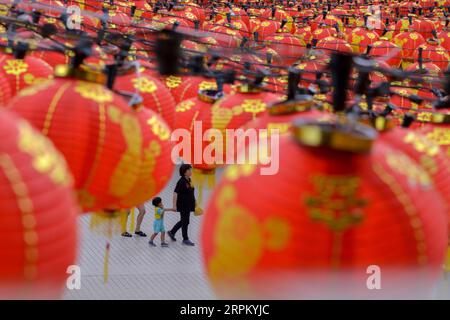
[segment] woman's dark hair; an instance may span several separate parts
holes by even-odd
[[[192,169],[192,166],[189,164],[182,164],[179,169],[180,176],[184,177],[187,170]]]
[[[159,197],[156,197],[152,199],[152,203],[154,207],[155,205],[155,207],[159,205],[162,201],[163,200]]]

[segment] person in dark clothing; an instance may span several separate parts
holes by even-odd
[[[175,234],[181,227],[182,231],[183,243],[185,245],[192,246],[196,245],[191,241],[189,240],[188,231],[188,224],[189,226],[191,212],[195,211],[196,201],[194,192],[195,188],[191,185],[192,166],[188,164],[182,164],[179,169],[180,177],[175,188],[173,198],[173,206],[180,214],[180,221],[176,223],[172,229],[167,232],[172,241],[176,241]]]

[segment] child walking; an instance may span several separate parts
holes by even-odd
[[[164,217],[164,213],[169,211],[176,212],[176,210],[174,209],[164,209],[163,202],[162,204],[162,199],[159,197],[154,197],[156,198],[152,199],[152,203],[155,208],[155,219],[153,224],[154,232],[151,237],[149,243],[151,246],[156,247],[156,245],[153,241],[158,234],[159,233],[161,233],[161,247],[168,247],[168,243],[165,242],[165,238]]]

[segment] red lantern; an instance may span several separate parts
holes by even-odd
[[[352,46],[353,52],[358,53],[366,53],[368,45],[373,45],[379,38],[378,34],[374,31],[367,30],[363,28],[355,28],[348,34],[347,39],[348,43]]]
[[[328,37],[321,40],[317,43],[317,49],[322,50],[324,50],[329,54],[336,52],[352,53],[352,49],[350,45],[343,39],[338,37]]]
[[[45,82],[39,86],[34,86],[22,91],[10,104],[11,109],[27,119],[45,135],[49,137],[66,158],[75,180],[75,187],[78,193],[79,201],[85,212],[94,210],[127,208],[141,204],[157,192],[158,179],[167,179],[154,170],[158,161],[167,161],[168,144],[170,144],[170,132],[164,121],[152,111],[138,113],[130,108],[122,98],[99,83],[88,82],[86,80],[103,82],[101,74],[63,68],[57,70],[57,74],[64,77],[69,76],[78,78],[60,78]],[[143,174],[154,187],[148,187],[137,194],[135,191]],[[152,114],[151,119],[141,119],[140,115]]]
[[[450,51],[450,31],[448,30],[442,30],[438,35],[439,43],[445,50]]]
[[[163,83],[154,77],[147,70],[138,70],[137,72],[133,72],[117,77],[115,83],[115,87],[120,90],[139,93],[143,100],[143,106],[152,110],[160,115],[165,120],[169,127],[173,128],[175,121],[175,101],[170,91],[165,86]]]
[[[220,130],[231,129],[237,129],[252,120],[265,114],[267,105],[280,100],[280,96],[276,94],[261,91],[259,88],[242,84],[238,89],[236,93],[230,94],[219,100],[212,106],[212,119],[213,127]]]
[[[425,41],[422,35],[416,32],[406,32],[402,32],[394,37],[394,43],[402,49],[400,55],[402,59],[402,65],[405,69],[410,63],[414,54],[414,50],[415,50],[421,45],[425,43]]]
[[[38,58],[44,61],[48,64],[53,68],[60,64],[68,64],[70,61],[70,53],[65,51],[65,49],[59,46],[54,44],[51,40],[43,40],[39,42],[39,50],[33,51],[30,55]],[[65,43],[66,45],[70,45],[70,43]],[[52,51],[48,50],[48,51],[44,49],[51,49]],[[57,51],[56,48],[60,49],[60,51]]]
[[[38,58],[30,56],[27,56],[22,59],[15,59],[12,55],[0,54],[0,77],[7,79],[10,85],[11,96],[15,96],[20,90],[29,86],[52,78],[53,71],[52,67],[42,60]]]
[[[374,42],[372,49],[369,54],[372,57],[378,60],[383,61],[393,67],[398,68],[401,63],[401,48],[384,38],[380,38],[380,40]]]
[[[283,57],[283,65],[287,66],[293,63],[299,59],[304,52],[306,45],[302,40],[293,36],[289,34],[282,33],[272,36],[270,36],[265,39],[268,44],[268,47],[277,52],[281,56]]]
[[[417,49],[422,48],[422,58],[424,62],[430,62],[438,66],[441,70],[446,70],[450,61],[450,56],[447,51],[447,50],[442,47],[438,44],[436,40],[428,40],[426,44],[420,45]],[[414,51],[413,59],[417,61],[419,57],[419,49]]]
[[[208,90],[199,91],[197,97],[184,100],[176,106],[176,119],[175,128],[188,130],[193,136],[195,128],[200,130],[203,133],[210,129],[214,128],[212,120],[213,119],[212,106],[218,100],[223,97],[223,93],[220,93],[215,90],[206,89]],[[204,149],[210,144],[206,141],[201,141],[201,148],[196,149],[195,144],[200,142],[193,139],[191,139],[191,153],[189,157],[184,154],[180,154],[181,157],[195,168],[203,170],[214,170],[218,165],[205,162],[203,158]],[[195,126],[195,122],[197,122],[197,128]]]
[[[79,210],[71,189],[72,179],[62,156],[54,147],[51,142],[36,131],[26,122],[8,112],[0,110],[0,176],[0,299],[54,299],[60,297],[65,287],[67,276],[67,268],[75,263],[77,244],[76,220]]]
[[[264,20],[259,23],[252,29],[252,33],[257,32],[261,38],[263,40],[267,37],[275,34],[279,28],[280,27],[280,23],[274,20]]]
[[[279,148],[280,154],[277,173],[273,175],[261,175],[262,165],[235,165],[227,168],[208,205],[202,227],[201,238],[205,267],[214,288],[220,297],[247,298],[285,298],[318,297],[325,292],[332,297],[363,297],[368,294],[366,285],[368,265],[376,265],[383,270],[384,279],[383,294],[398,298],[411,292],[410,286],[426,289],[428,294],[440,274],[447,244],[447,219],[442,198],[434,189],[429,175],[405,153],[380,143],[371,146],[375,133],[364,126],[345,126],[305,121],[294,129],[296,139],[290,136],[281,137]]]

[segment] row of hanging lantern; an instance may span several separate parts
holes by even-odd
[[[201,121],[202,129],[277,128],[281,132],[279,172],[272,176],[259,175],[262,164],[228,167],[207,208],[202,230],[202,247],[207,272],[219,296],[282,297],[289,291],[301,298],[313,285],[306,280],[312,271],[328,280],[338,271],[352,279],[348,290],[362,291],[352,286],[365,274],[367,265],[376,264],[391,273],[386,293],[404,293],[412,289],[396,271],[403,268],[415,275],[423,270],[416,284],[429,286],[437,277],[444,261],[447,240],[450,142],[449,137],[448,82],[443,81],[449,59],[445,3],[352,2],[270,3],[248,2],[166,2],[72,1],[1,2],[6,15],[0,16],[4,31],[0,44],[4,48],[0,57],[0,103],[25,119],[52,142],[65,159],[73,177],[76,194],[82,212],[96,212],[102,218],[121,217],[125,209],[141,204],[162,189],[172,173],[170,130],[182,128],[192,131],[194,121]],[[193,166],[200,170],[198,180],[209,177],[217,166],[201,162]],[[65,6],[79,6],[82,20],[70,20]],[[334,52],[363,55],[353,67],[348,55],[329,55]],[[75,251],[75,238],[69,231],[67,239]],[[32,268],[21,260],[24,276]],[[12,274],[10,268],[0,274],[0,280]],[[18,200],[21,190],[10,182]],[[15,213],[17,218],[26,213],[21,207]],[[68,28],[71,23],[79,23],[79,30]],[[25,252],[46,249],[24,247]],[[73,200],[64,204],[77,210]],[[27,223],[22,223],[25,234],[29,234]],[[40,276],[45,277],[46,272],[33,269]],[[39,166],[49,165],[44,157]],[[11,179],[11,168],[4,176]],[[114,232],[109,222],[107,233]]]

